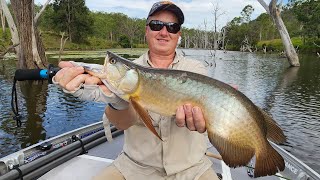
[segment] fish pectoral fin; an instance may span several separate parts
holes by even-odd
[[[138,98],[132,97],[130,97],[130,100],[132,105],[135,110],[139,115],[141,119],[147,128],[162,141],[162,140],[158,133],[155,129],[152,123],[152,121],[148,113],[138,102]]]
[[[249,147],[248,148],[242,147],[241,146],[231,142],[231,141],[221,137],[217,135],[211,131],[207,129],[208,135],[208,137],[212,145],[217,149],[221,156],[223,160],[229,167],[233,167],[233,168],[247,165],[254,155],[254,149]]]
[[[266,113],[266,112],[259,108],[259,109],[263,115],[267,126],[267,132],[266,137],[270,140],[278,144],[280,143],[284,143],[286,141],[286,137],[283,132],[279,125],[278,125],[276,121],[273,120],[271,116]]]

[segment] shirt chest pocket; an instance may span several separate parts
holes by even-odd
[[[159,127],[159,126],[161,119],[161,115],[148,111],[149,114],[151,118],[153,126],[155,127]]]
[[[159,127],[159,126],[162,116],[158,114],[154,113],[150,111],[148,111],[149,114],[152,121],[153,126],[155,127]],[[138,124],[138,125],[145,126],[143,122],[142,123],[142,119]]]

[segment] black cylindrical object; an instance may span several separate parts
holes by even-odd
[[[51,64],[49,64],[48,69],[17,69],[15,73],[15,80],[19,81],[30,80],[49,80],[50,83],[52,78],[61,68],[57,67],[55,67]]]
[[[42,78],[41,73],[42,70],[43,72],[43,69],[17,69],[15,73],[15,79],[19,81],[30,80],[42,80],[45,78]]]

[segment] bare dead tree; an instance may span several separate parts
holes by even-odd
[[[46,59],[44,47],[40,38],[39,32],[36,27],[34,21],[34,7],[33,0],[11,0],[11,3],[17,26],[19,32],[20,48],[20,55],[18,59],[19,68],[25,69],[44,68],[47,63],[47,59]]]
[[[189,35],[187,33],[183,33],[184,41],[184,48],[189,48],[190,47],[189,44]]]
[[[212,2],[213,10],[212,14],[213,13],[214,29],[213,35],[214,39],[214,47],[213,45],[215,52],[218,48],[218,35],[219,35],[217,30],[218,26],[217,28],[217,22],[220,16],[224,15],[225,13],[226,12],[221,12],[221,7],[220,9],[219,4],[217,0],[216,2]]]
[[[227,31],[226,25],[225,28],[224,26],[221,30],[222,40],[222,50],[226,50],[226,44],[225,46],[226,43],[225,42]]]
[[[320,45],[316,44],[313,40],[313,44],[318,47],[320,48]],[[320,53],[318,52],[316,52],[317,56],[320,57]]]
[[[11,40],[13,45],[18,44],[20,44],[19,36],[17,28],[12,16],[7,5],[7,4],[6,0],[1,0],[1,9],[2,9],[7,21],[8,25],[11,35],[12,39]],[[15,50],[17,58],[21,57],[20,56],[20,46],[15,46]]]
[[[192,43],[194,48],[202,48],[201,43],[202,45],[201,40],[203,36],[203,35],[200,29],[201,29],[200,25],[196,30],[192,38],[191,39],[191,43]]]
[[[47,0],[45,4],[43,5],[41,9],[36,15],[34,19],[35,26],[36,24],[37,26],[38,20],[40,16],[44,11],[47,6],[50,2],[52,0]]]
[[[226,52],[227,54],[227,48],[226,48],[228,44],[229,40],[229,39],[225,42],[225,46],[224,44],[225,48],[223,49],[225,54]]]
[[[0,13],[1,19],[2,31],[4,35],[5,29],[5,25],[6,27],[5,21],[5,17],[4,13],[2,9],[2,7],[0,4]]]
[[[69,37],[64,38],[65,34],[65,32],[62,32],[61,35],[60,46],[59,55],[58,62],[62,61],[61,60],[61,55],[63,54],[64,48],[65,45],[67,40],[68,40]]]
[[[72,42],[73,36],[72,30],[70,24],[71,26],[72,19],[71,15],[71,11],[70,0],[67,0],[67,15],[68,29],[68,33],[70,42]]]
[[[36,23],[43,10],[36,15],[37,19],[35,19],[34,14],[35,14],[34,9],[34,4],[33,0],[11,0],[11,3],[16,22],[14,20],[8,8],[6,0],[1,0],[1,6],[4,12],[6,19],[7,20],[12,38],[12,44],[14,45],[19,44],[15,48],[16,56],[18,60],[18,64],[19,68],[44,68],[48,63],[45,55],[45,51],[44,46],[41,40],[39,31],[37,29]],[[46,5],[51,1],[48,0],[46,4],[42,9],[44,9]]]
[[[135,18],[133,19],[128,19],[124,22],[123,23],[122,25],[123,29],[123,33],[128,36],[128,37],[130,41],[130,45],[132,49],[133,47],[133,40],[135,36],[136,36],[139,31],[139,26],[137,22],[139,20]]]
[[[272,18],[280,34],[284,47],[287,58],[290,65],[291,66],[300,66],[299,59],[295,49],[290,38],[290,36],[284,23],[281,17],[281,2],[279,6],[277,6],[277,4],[278,0],[271,0],[269,7],[264,0],[258,0],[259,3],[263,6],[266,11]]]
[[[264,44],[263,49],[264,54],[268,53],[267,52],[267,46],[265,45]]]
[[[252,48],[249,42],[247,34],[242,42],[242,44],[240,50],[240,51],[245,52],[247,49],[251,54],[252,52]]]
[[[207,49],[208,43],[208,38],[207,25],[207,21],[208,20],[204,19],[204,38],[203,36],[204,40],[204,49]]]
[[[316,44],[313,40],[313,44],[318,47],[320,48],[320,45]]]
[[[5,50],[5,51],[1,53],[0,57],[2,57],[6,55],[9,51],[13,49],[20,44],[14,44],[16,45],[12,45]]]

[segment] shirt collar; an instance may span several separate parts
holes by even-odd
[[[176,52],[175,51],[175,56],[173,62],[170,64],[168,68],[171,69],[178,63],[179,63],[180,59],[181,59],[178,53]],[[154,66],[151,61],[149,57],[149,51],[145,54],[145,58],[143,58],[147,61],[145,61],[150,67],[154,67]]]

